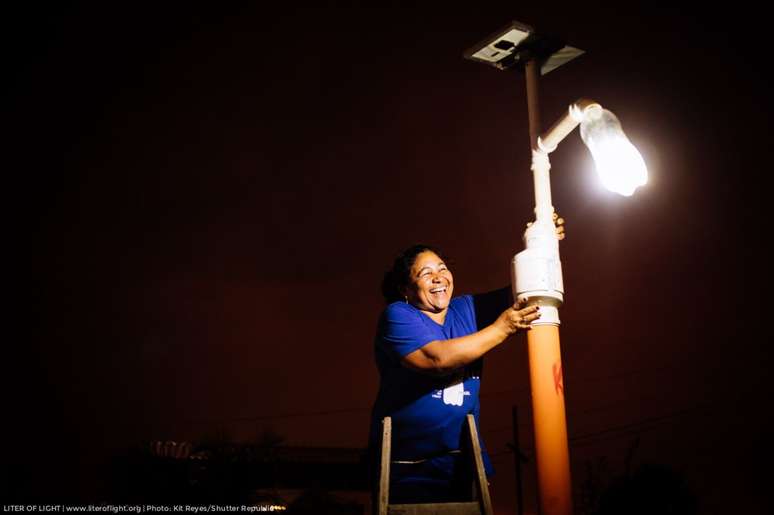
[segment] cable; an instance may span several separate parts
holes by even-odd
[[[632,408],[633,401],[661,400],[662,396],[648,396],[644,397],[628,398],[608,404],[580,410],[567,411],[568,418],[592,413],[616,410],[621,410],[625,408]],[[512,431],[512,426],[500,426],[498,427],[489,429],[483,432],[490,434],[507,431]],[[519,427],[531,428],[532,424],[531,419],[520,421]]]
[[[219,422],[248,422],[266,420],[275,420],[293,418],[309,417],[348,413],[367,412],[373,408],[368,407],[344,408],[318,411],[314,412],[299,412],[286,414],[257,416],[251,417],[242,417],[226,419],[190,419],[187,421],[196,423]],[[573,379],[573,382],[592,382],[620,378],[624,377],[628,378],[634,375],[654,370],[654,368],[650,368],[630,371],[603,376],[580,378]],[[508,389],[486,392],[478,394],[480,398],[485,398],[508,393],[522,391],[528,392],[530,387],[514,387]],[[660,367],[656,370],[660,373],[665,371],[666,367]],[[673,368],[680,368],[674,364]]]
[[[671,367],[668,365],[648,367],[648,368],[638,369],[602,376],[593,376],[572,378],[572,383],[580,382],[581,383],[592,382],[629,377],[647,372],[655,372],[660,374],[673,369],[682,369],[682,364],[678,365],[670,363]],[[506,389],[480,393],[478,396],[483,398],[500,395],[511,392],[529,391],[530,387],[519,386]]]
[[[589,433],[568,438],[571,443],[575,443],[579,441],[593,438],[605,434],[613,432],[628,431],[634,429],[641,425],[656,424],[669,419],[689,414],[703,408],[709,407],[705,404],[699,404],[664,415],[643,419],[637,422],[615,427],[609,428],[595,432]]]
[[[691,414],[698,410],[709,407],[707,404],[699,404],[663,415],[643,419],[636,422],[608,428],[602,430],[569,437],[567,442],[574,448],[581,447],[597,443],[611,440],[651,430],[657,427],[663,422],[670,419]],[[508,453],[512,453],[511,449],[495,454],[497,456]],[[534,453],[534,447],[527,448],[527,452]],[[608,436],[602,438],[599,436]]]

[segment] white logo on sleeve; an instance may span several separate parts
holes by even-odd
[[[465,394],[470,394],[464,391],[464,383],[461,381],[459,382],[447,387],[443,391],[443,403],[449,405],[462,406]]]

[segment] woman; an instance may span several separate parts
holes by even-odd
[[[380,319],[375,340],[375,357],[380,376],[380,388],[372,413],[370,444],[374,456],[378,456],[381,434],[381,420],[386,416],[392,417],[391,503],[432,502],[461,500],[471,491],[464,472],[469,466],[460,452],[466,415],[472,413],[479,424],[479,390],[482,356],[519,330],[529,330],[531,322],[541,317],[537,306],[508,305],[512,302],[508,288],[483,296],[466,295],[453,298],[454,284],[453,276],[441,253],[427,245],[415,245],[403,252],[386,275],[381,289],[388,304]],[[483,458],[487,474],[491,476],[492,468],[482,442]],[[493,306],[498,307],[495,316],[487,316]],[[374,458],[374,474],[379,462]]]

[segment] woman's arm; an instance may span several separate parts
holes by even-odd
[[[447,340],[438,340],[432,341],[402,358],[402,364],[408,368],[436,375],[446,375],[476,360],[501,343],[509,336],[521,329],[529,329],[532,322],[540,317],[539,308],[535,306],[523,307],[515,303],[503,312],[492,324],[472,334]]]

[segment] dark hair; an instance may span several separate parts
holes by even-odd
[[[382,282],[381,288],[383,296],[387,304],[404,299],[404,295],[402,291],[410,282],[410,273],[418,255],[424,252],[429,251],[435,253],[445,261],[443,253],[433,247],[423,244],[415,244],[405,250],[395,258],[391,269],[385,272]]]

